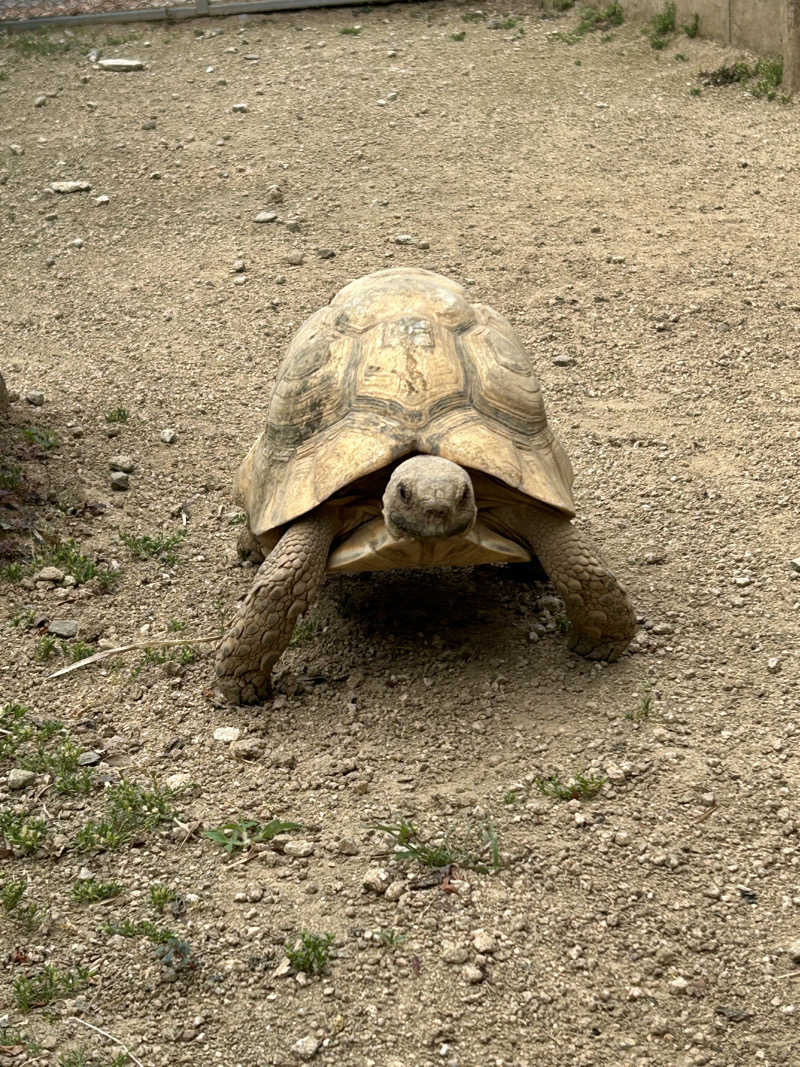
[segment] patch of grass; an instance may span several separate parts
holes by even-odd
[[[149,832],[172,817],[173,809],[171,802],[175,795],[173,790],[153,782],[150,790],[128,780],[123,781],[108,789],[106,795],[106,816],[99,820],[91,820],[79,831],[74,840],[74,846],[78,852],[98,850],[115,850]]]
[[[382,946],[392,950],[396,950],[401,947],[403,943],[407,940],[408,935],[392,928],[387,928],[380,931],[378,935]]]
[[[27,441],[36,447],[45,451],[49,451],[60,446],[60,441],[57,435],[46,429],[42,429],[32,426],[23,428],[22,432]]]
[[[110,935],[118,935],[127,938],[145,937],[153,943],[164,944],[177,939],[175,933],[166,928],[160,927],[145,919],[137,922],[126,919],[119,922],[111,922],[104,924],[102,928],[104,932]]]
[[[15,881],[4,883],[0,883],[0,904],[7,914],[15,910],[23,898],[27,888],[27,883],[23,878]]]
[[[227,519],[227,524],[231,526],[240,525],[244,525],[247,521],[247,517],[243,512],[238,514],[232,515]]]
[[[466,36],[466,31],[461,31],[459,32],[455,32],[450,34],[450,38],[451,40],[459,42],[464,40]]]
[[[304,644],[310,641],[316,632],[317,627],[313,620],[305,618],[299,620],[296,624],[289,642],[289,647],[296,647]]]
[[[72,898],[78,903],[94,903],[114,898],[122,892],[122,886],[113,882],[100,882],[93,878],[74,882],[71,889]]]
[[[84,584],[97,576],[99,571],[96,563],[88,557],[82,554],[76,542],[72,539],[49,546],[34,555],[32,562],[33,568],[38,569],[48,566],[54,566],[73,576],[77,584]]]
[[[516,804],[520,798],[521,794],[520,790],[510,790],[503,794],[503,803],[510,806]]]
[[[612,2],[604,8],[585,7],[581,10],[578,25],[571,33],[559,34],[559,38],[569,43],[575,43],[589,33],[601,31],[606,32],[613,27],[621,25],[624,21],[624,11],[620,3]]]
[[[17,583],[21,581],[25,575],[25,571],[21,564],[14,562],[0,566],[0,578],[10,583]]]
[[[12,627],[27,630],[31,629],[34,623],[35,615],[32,610],[27,610],[14,615],[10,620]]]
[[[88,794],[93,789],[94,777],[90,768],[80,766],[79,759],[83,750],[67,736],[61,738],[56,746],[48,748],[40,736],[34,751],[22,757],[20,763],[23,768],[38,773],[48,774],[52,779],[56,790],[63,795]]]
[[[128,422],[129,417],[129,413],[127,409],[123,407],[118,407],[107,412],[105,416],[106,422],[110,424],[124,424]]]
[[[90,1062],[84,1050],[74,1049],[68,1052],[61,1054],[57,1062],[59,1067],[90,1067]]]
[[[6,883],[0,883],[0,900],[3,910],[10,920],[21,926],[27,931],[32,932],[41,926],[45,917],[36,904],[30,902],[23,904],[23,899],[27,890],[27,884],[24,878]]]
[[[180,632],[185,629],[186,625],[184,621],[176,619],[170,619],[167,625],[167,631],[173,633]]]
[[[757,98],[765,97],[771,101],[777,96],[777,88],[782,84],[783,74],[783,62],[781,58],[767,59],[761,58],[751,65],[744,61],[739,61],[733,64],[725,65],[710,71],[700,71],[698,76],[706,87],[717,87],[746,82],[746,88]],[[783,102],[789,97],[781,97]]]
[[[687,62],[687,56],[682,53],[676,53],[673,58],[677,62]]]
[[[393,859],[401,861],[414,861],[424,866],[437,869],[453,865],[483,873],[500,869],[499,848],[495,830],[490,820],[478,825],[470,823],[458,833],[452,828],[436,839],[424,838],[418,829],[413,823],[401,818],[397,823],[379,825],[374,828],[387,834],[395,844],[391,854]]]
[[[312,976],[323,973],[329,964],[330,954],[330,947],[333,941],[333,934],[316,934],[303,930],[293,944],[288,943],[285,947],[286,954],[293,969],[297,972],[302,972]]]
[[[691,87],[689,90],[689,95],[697,97],[701,96],[701,90],[697,87]]]
[[[522,20],[514,16],[510,16],[506,18],[492,23],[491,22],[490,29],[505,30],[512,29],[518,26],[521,21]]]
[[[122,571],[118,569],[116,570],[104,569],[99,571],[96,577],[96,584],[100,591],[105,593],[113,591],[117,586],[122,575]]]
[[[38,31],[29,33],[10,33],[3,39],[2,43],[5,47],[23,57],[42,57],[65,54],[77,47],[80,43],[77,38],[57,38],[44,31]]]
[[[689,22],[682,25],[682,28],[687,37],[694,38],[698,36],[700,23],[700,17],[698,13],[694,13]]]
[[[23,815],[8,809],[2,809],[0,813],[0,835],[4,840],[8,848],[16,853],[24,855],[31,855],[37,852],[47,834],[47,827],[44,821],[38,818]]]
[[[135,559],[143,560],[156,558],[165,565],[173,565],[177,560],[175,549],[183,540],[185,536],[183,530],[171,535],[134,535],[126,533],[120,533],[120,540],[129,550]]]
[[[22,468],[15,463],[4,460],[2,466],[0,466],[0,490],[12,491],[20,486],[22,479]]]
[[[74,662],[87,658],[95,653],[96,649],[87,643],[80,640],[75,640],[67,648],[67,652],[70,659]]]
[[[362,27],[358,25],[351,26],[341,27],[338,32],[342,35],[356,36],[360,35]]]
[[[14,998],[18,1009],[26,1014],[36,1007],[43,1007],[56,1000],[71,996],[86,988],[92,974],[89,968],[79,967],[72,971],[60,972],[53,966],[47,965],[39,972],[30,977],[20,977],[15,980],[12,987]]]
[[[605,783],[606,779],[590,777],[583,774],[577,774],[567,780],[563,781],[556,776],[540,777],[535,779],[536,788],[544,795],[560,800],[588,800],[595,797]]]
[[[636,723],[648,721],[653,710],[653,702],[654,698],[652,689],[648,688],[640,697],[637,707],[626,714],[626,718]]]
[[[39,661],[43,662],[48,660],[55,654],[59,647],[56,637],[46,633],[37,643],[34,649],[34,658]]]
[[[472,11],[461,14],[462,21],[469,23],[475,23],[485,21],[486,15],[481,11]]]
[[[651,47],[657,50],[662,50],[676,30],[676,5],[673,0],[669,0],[660,12],[656,13],[650,20],[648,34],[648,39]]]
[[[149,900],[151,907],[160,914],[163,914],[166,907],[177,899],[177,892],[175,889],[157,884],[152,884],[149,889]]]
[[[231,820],[214,829],[205,831],[204,836],[224,848],[228,855],[232,855],[235,851],[249,849],[253,844],[271,841],[276,835],[300,829],[300,824],[289,822],[274,818],[264,825],[255,820]]]

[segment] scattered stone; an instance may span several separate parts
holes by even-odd
[[[75,637],[78,630],[78,621],[61,619],[53,619],[48,626],[48,633],[67,639]]]
[[[239,103],[233,105],[231,110],[235,113],[247,113],[249,109],[247,103]]]
[[[256,760],[260,758],[264,755],[266,748],[266,740],[255,736],[248,736],[232,742],[231,747],[231,753],[237,758],[245,760]]]
[[[232,268],[232,272],[238,274],[243,273],[246,269],[246,265],[244,259],[235,260]]]
[[[662,636],[666,635],[670,635],[674,633],[674,629],[672,625],[663,621],[662,623],[657,623],[651,627],[651,631],[654,635],[658,635]]]
[[[229,743],[237,741],[242,731],[236,727],[217,727],[213,732],[213,738],[218,741]]]
[[[388,871],[384,868],[375,866],[368,869],[365,873],[362,880],[362,885],[365,890],[381,895],[385,893],[390,881]]]
[[[69,242],[70,247],[81,248],[83,247],[84,243],[82,239],[78,237]]]
[[[65,576],[64,572],[58,568],[51,566],[47,566],[38,571],[34,576],[34,580],[46,582],[59,583],[63,581]]]
[[[95,198],[94,202],[98,206],[102,206],[107,205],[110,201],[110,197],[104,194]]]
[[[299,1060],[308,1061],[312,1059],[318,1051],[320,1043],[314,1036],[309,1036],[299,1039],[292,1047],[292,1052]]]
[[[151,131],[156,129],[157,125],[156,120],[151,118],[152,119],[145,120],[141,125],[141,129],[147,131]]]
[[[78,766],[93,766],[99,764],[103,757],[103,753],[92,750],[86,750],[79,755],[77,759]]]
[[[272,978],[281,978],[290,977],[292,973],[292,964],[288,957],[284,957],[272,973]]]
[[[18,768],[14,768],[9,772],[7,782],[9,790],[19,790],[27,788],[36,778],[36,773],[32,771]]]
[[[336,254],[334,250],[327,248],[318,248],[316,251],[317,257],[324,260],[328,260],[334,258]]]
[[[268,202],[275,203],[283,203],[283,193],[278,185],[273,185],[268,188],[266,195]]]
[[[110,479],[112,489],[116,491],[126,491],[129,487],[129,477],[127,473],[120,471],[113,471]]]
[[[473,963],[466,963],[461,971],[462,976],[469,984],[480,984],[484,979],[484,975],[481,969]]]
[[[474,947],[477,952],[483,955],[492,954],[496,951],[497,945],[494,936],[484,930],[480,929],[473,932],[473,938],[472,942]]]
[[[43,392],[39,391],[30,391],[25,395],[25,399],[28,404],[38,407],[43,405],[45,398]]]
[[[277,213],[272,211],[261,211],[254,217],[254,222],[261,224],[266,223],[272,223],[277,221],[278,217]]]
[[[788,947],[787,950],[791,960],[795,963],[800,963],[800,938],[796,938]]]
[[[393,239],[395,244],[402,245],[414,245],[414,240],[412,236],[408,234],[398,234]]]
[[[800,573],[800,557],[791,560],[790,565],[792,569],[795,573]]]
[[[669,987],[671,992],[676,995],[682,995],[686,993],[689,983],[684,977],[678,977],[669,982]]]
[[[109,466],[112,471],[120,471],[129,474],[134,472],[136,464],[134,460],[130,457],[125,455],[120,454],[111,457],[109,461]]]
[[[287,264],[294,266],[299,266],[303,264],[304,260],[304,256],[302,252],[294,251],[287,254]]]
[[[161,441],[162,442],[170,445],[175,443],[178,438],[177,432],[173,428],[168,428],[161,431],[159,436]]]
[[[144,62],[138,59],[116,58],[98,60],[97,65],[100,69],[113,72],[130,72],[144,69]]]
[[[561,367],[569,367],[575,365],[576,361],[572,356],[562,354],[557,356],[553,360],[553,365]]]
[[[178,790],[190,784],[194,777],[188,772],[177,772],[167,777],[166,782],[167,786],[172,790]]]
[[[290,232],[299,232],[300,230],[301,219],[295,216],[290,216],[286,221],[286,229]]]
[[[774,674],[779,672],[781,668],[781,660],[777,657],[772,657],[767,660],[767,668],[769,672]]]
[[[662,551],[651,551],[644,554],[644,562],[648,565],[659,565],[665,563],[667,558],[666,553]]]
[[[354,856],[359,854],[359,848],[357,843],[351,838],[343,837],[338,843],[337,850],[339,854],[349,856]]]
[[[40,95],[34,98],[34,107],[39,108],[46,106],[47,102],[47,97],[43,95]]]
[[[388,885],[384,894],[386,899],[390,901],[398,901],[400,898],[406,890],[406,882],[402,880],[396,880]]]
[[[300,840],[290,839],[285,845],[283,850],[284,854],[292,858],[307,858],[314,854],[314,847],[313,843],[306,840]]]
[[[465,964],[469,958],[469,952],[466,947],[446,942],[444,945],[441,958],[446,963],[453,965],[458,965]]]
[[[72,181],[57,181],[51,182],[48,188],[54,193],[63,194],[69,194],[77,192],[87,192],[91,190],[91,185],[88,181],[80,180]]]

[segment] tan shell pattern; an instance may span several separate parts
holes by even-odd
[[[573,516],[572,471],[568,457],[548,424],[539,383],[529,358],[508,322],[489,307],[471,303],[464,288],[442,276],[422,269],[394,268],[367,275],[345,286],[328,305],[310,316],[293,339],[280,368],[269,406],[267,425],[240,466],[235,495],[248,514],[253,534],[263,534],[304,514],[352,482],[415,453],[440,455],[466,467],[478,469],[531,497]]]

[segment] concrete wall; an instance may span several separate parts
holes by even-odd
[[[696,12],[700,18],[699,34],[733,46],[747,49],[757,54],[778,56],[782,54],[785,19],[784,10],[784,0],[676,0],[678,26],[688,22]],[[626,16],[647,19],[664,9],[666,0],[621,0]]]

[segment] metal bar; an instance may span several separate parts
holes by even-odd
[[[36,29],[41,27],[105,23],[112,22],[169,21],[205,16],[196,3],[175,6],[89,14],[46,16],[32,19],[0,21],[0,30],[21,31]],[[393,0],[255,0],[255,2],[233,2],[208,4],[207,17],[276,12],[317,8],[358,6],[362,4],[374,5],[389,3]]]

